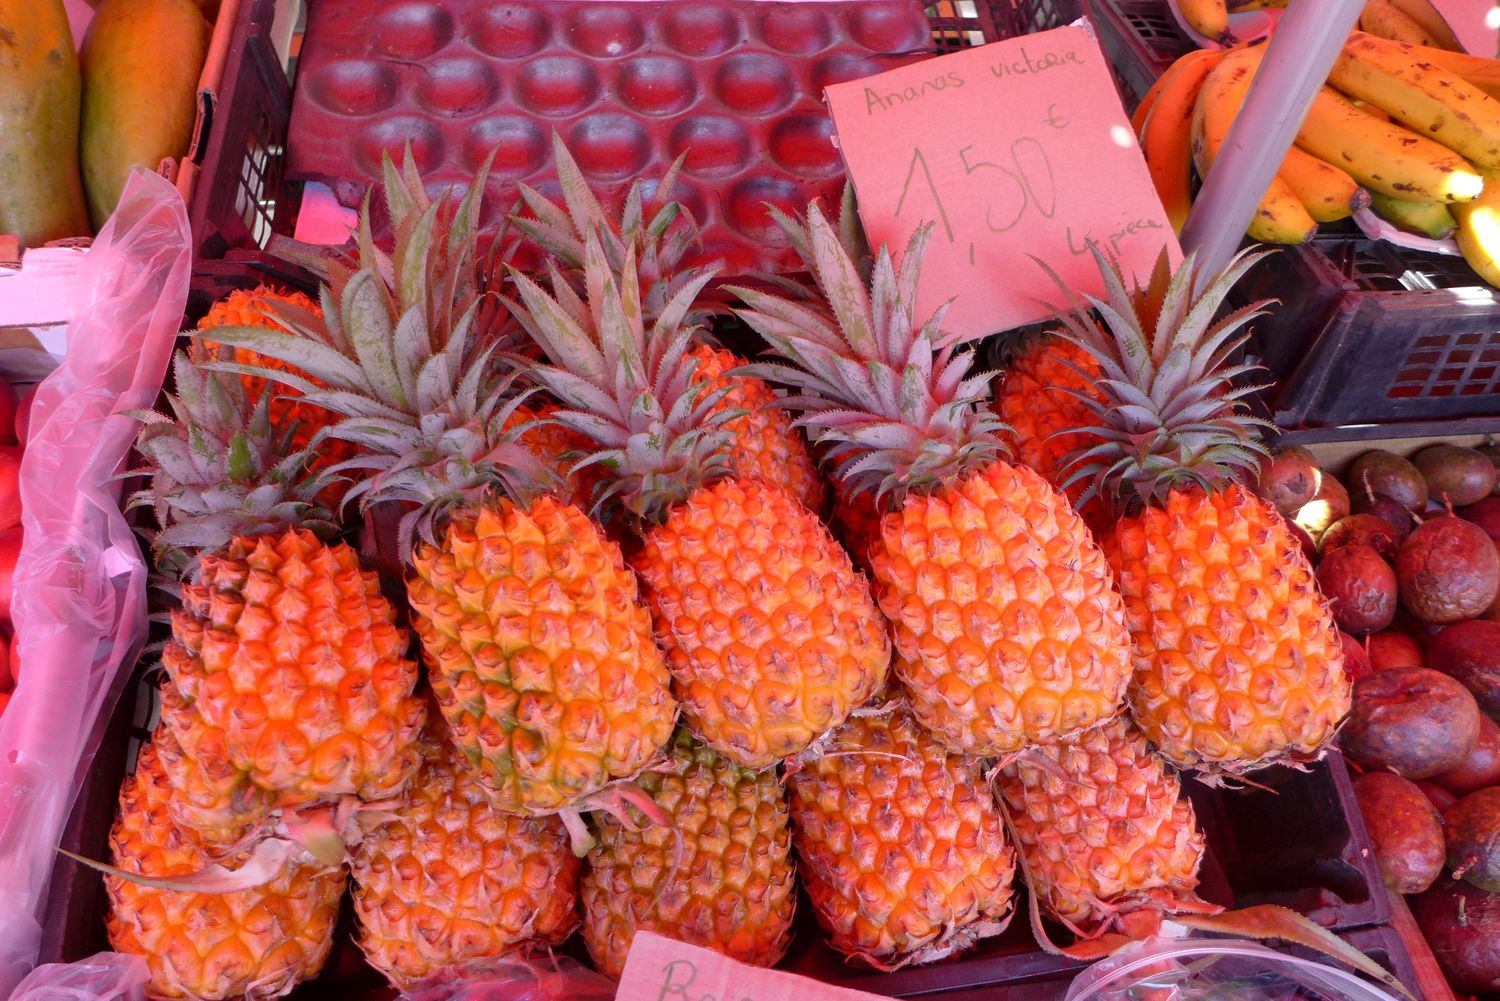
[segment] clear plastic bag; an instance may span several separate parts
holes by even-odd
[[[85,960],[69,964],[49,964],[36,968],[21,982],[9,1001],[144,1001],[146,984],[149,974],[144,960],[137,956],[129,956],[111,952],[103,952]]]
[[[0,998],[8,995],[36,961],[41,932],[40,921],[58,841],[65,824],[94,729],[135,662],[146,635],[147,567],[120,509],[122,484],[115,478],[131,448],[139,425],[124,412],[154,406],[182,318],[191,270],[190,229],[180,194],[160,176],[137,169],[128,182],[118,209],[96,239],[80,269],[77,289],[83,300],[70,328],[67,354],[61,366],[37,387],[20,477],[24,539],[13,582],[13,613],[24,672],[0,724]]]
[[[513,958],[497,960],[480,970],[470,969],[461,974],[440,975],[426,981],[402,995],[402,1001],[615,1001],[616,983],[567,957],[538,956],[533,958]]]

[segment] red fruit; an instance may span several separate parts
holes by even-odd
[[[1416,668],[1425,667],[1425,660],[1420,646],[1412,636],[1400,631],[1390,630],[1373,634],[1364,639],[1372,671],[1378,671],[1395,668]]]
[[[1425,662],[1420,646],[1410,635],[1397,631],[1386,631],[1374,634],[1366,638],[1366,647],[1372,671],[1379,671],[1393,668],[1424,667]]]
[[[1446,854],[1441,818],[1433,805],[1412,782],[1386,772],[1371,772],[1360,778],[1353,787],[1384,882],[1392,889],[1402,893],[1417,893],[1426,890],[1441,873]]]
[[[1500,894],[1488,893],[1462,881],[1441,879],[1430,889],[1413,900],[1412,909],[1418,924],[1452,986],[1463,994],[1489,994],[1500,990]]]
[[[1444,629],[1429,645],[1428,660],[1433,667],[1455,678],[1473,694],[1481,710],[1493,718],[1500,718],[1500,623],[1484,620],[1458,622]]]
[[[1383,558],[1389,560],[1394,559],[1398,544],[1396,532],[1386,520],[1373,514],[1365,513],[1346,516],[1329,527],[1322,537],[1320,547],[1325,558],[1339,549],[1351,545],[1363,545],[1372,548]]]
[[[1344,656],[1345,673],[1351,682],[1367,675],[1372,672],[1372,665],[1368,654],[1363,644],[1356,638],[1341,630],[1339,634]]]
[[[36,391],[36,384],[29,386],[20,394],[14,413],[13,423],[14,427],[14,439],[24,447],[27,441],[31,407]]]
[[[1434,777],[1432,781],[1456,796],[1463,796],[1481,789],[1500,784],[1500,725],[1486,716],[1481,716],[1479,736],[1473,748],[1459,765]]]
[[[1495,542],[1500,543],[1500,496],[1490,496],[1457,511],[1460,517],[1481,527]]]
[[[1384,520],[1392,529],[1398,544],[1409,534],[1415,524],[1411,512],[1397,501],[1377,494],[1371,495],[1356,491],[1351,494],[1351,513],[1356,514],[1371,514]]]
[[[21,545],[23,530],[18,526],[0,532],[0,618],[8,622],[11,618],[13,590],[13,576]]]
[[[0,445],[0,532],[21,525],[21,500],[19,492],[19,474],[21,462],[21,448],[15,445]]]
[[[1334,523],[1350,514],[1350,498],[1341,481],[1330,475],[1324,475],[1319,490],[1312,500],[1298,509],[1292,519],[1317,540]]]
[[[10,677],[13,685],[18,684],[21,672],[21,663],[18,633],[12,630],[7,646],[7,658]]]
[[[1471,693],[1451,677],[1432,670],[1412,668],[1378,671],[1354,683],[1351,713],[1340,738],[1346,755],[1368,770],[1388,770],[1409,779],[1429,778],[1459,766],[1478,739],[1480,712]]]
[[[1431,780],[1417,780],[1413,783],[1424,793],[1438,812],[1442,814],[1457,801],[1457,797]]]
[[[1492,893],[1500,892],[1500,788],[1485,788],[1460,798],[1444,815],[1444,832],[1447,843],[1447,859],[1453,875],[1475,886]]]
[[[1315,497],[1321,485],[1322,473],[1311,453],[1304,448],[1293,446],[1278,451],[1269,461],[1262,464],[1258,492],[1281,513],[1289,517]]]
[[[1392,623],[1397,607],[1397,588],[1395,572],[1372,547],[1360,545],[1346,545],[1326,555],[1317,568],[1316,577],[1320,589],[1330,602],[1332,615],[1338,627],[1358,636],[1384,629]]]
[[[1293,538],[1297,541],[1304,557],[1310,565],[1316,564],[1317,558],[1317,544],[1309,532],[1294,521],[1286,520],[1285,524]]]
[[[9,692],[5,692],[0,694],[0,715],[3,715],[13,695]]]
[[[1476,617],[1488,609],[1500,590],[1500,554],[1487,534],[1476,525],[1453,516],[1444,516],[1427,520],[1413,530],[1401,545],[1396,561],[1401,601],[1417,617],[1428,622],[1445,624]]]

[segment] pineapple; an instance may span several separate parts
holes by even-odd
[[[269,303],[279,303],[283,308],[314,314],[321,313],[320,305],[301,292],[281,292],[263,285],[251,290],[236,290],[214,304],[197,326],[199,339],[195,344],[205,346],[212,343],[212,329],[222,326],[268,326],[275,323],[268,311]],[[328,411],[301,401],[298,390],[284,386],[274,386],[263,377],[246,374],[241,377],[248,397],[252,403],[271,390],[270,419],[272,427],[279,430],[294,427],[289,447],[297,451],[307,450],[319,432],[330,424]],[[321,472],[351,457],[355,452],[348,442],[324,437],[319,439],[311,460],[312,468]],[[336,508],[343,495],[344,481],[331,481],[321,499],[331,508]],[[233,361],[245,365],[265,364],[277,366],[276,362],[243,350],[235,350]],[[203,354],[200,346],[194,354]]]
[[[1077,480],[1068,485],[1065,459],[1076,449],[1098,443],[1096,438],[1082,430],[1093,422],[1093,412],[1078,397],[1100,395],[1095,387],[1100,368],[1086,352],[1065,340],[1049,334],[1028,337],[1014,350],[996,387],[993,410],[1011,428],[1018,461],[1035,470],[1077,504],[1086,486]],[[1096,535],[1108,525],[1108,513],[1101,501],[1092,501],[1079,512]]]
[[[144,958],[148,972],[147,993],[151,998],[214,1001],[243,998],[256,1001],[284,996],[301,981],[316,976],[329,954],[345,881],[344,869],[298,859],[277,861],[257,878],[261,885],[229,892],[200,892],[160,889],[108,874],[105,879],[110,905],[106,927],[115,950]],[[246,847],[223,859],[203,845],[192,831],[174,823],[171,807],[178,794],[163,770],[160,751],[174,740],[164,727],[141,750],[134,774],[126,779],[109,841],[115,867],[130,875],[149,878],[188,877],[218,864],[235,873],[250,863],[252,850]]]
[[[453,748],[440,733],[431,733],[423,743],[424,764],[415,781],[391,811],[393,818],[366,835],[352,861],[354,910],[360,926],[359,943],[370,962],[403,990],[442,970],[459,970],[516,952],[559,945],[577,928],[577,892],[581,862],[571,849],[567,829],[558,817],[532,818],[499,812],[490,802],[486,790],[461,765]]]
[[[885,678],[890,652],[885,626],[862,577],[819,519],[785,489],[734,474],[728,447],[734,413],[719,406],[732,386],[703,377],[690,347],[694,331],[684,318],[699,288],[712,277],[707,271],[682,288],[648,330],[643,321],[633,247],[627,249],[622,272],[611,272],[599,237],[589,236],[585,267],[586,298],[578,298],[564,281],[555,278],[550,294],[519,272],[514,275],[521,301],[513,310],[552,364],[534,367],[529,374],[564,403],[556,418],[595,440],[596,457],[612,477],[603,494],[615,498],[642,526],[642,545],[633,562],[645,589],[688,728],[709,747],[745,768],[764,768],[805,751],[877,690]]]
[[[1163,767],[1128,721],[1117,720],[1086,733],[1025,749],[1000,770],[997,787],[1011,818],[1030,885],[1044,911],[1085,939],[1118,930],[1141,939],[1155,932],[1164,912],[1208,909],[1194,894],[1205,845],[1190,803],[1180,795],[1179,779]]]
[[[309,457],[271,429],[268,393],[252,404],[238,378],[201,369],[180,353],[174,364],[176,395],[170,398],[175,416],[150,415],[137,446],[146,458],[152,484],[132,498],[132,506],[152,505],[162,528],[152,540],[159,569],[183,582],[162,660],[168,679],[162,718],[183,752],[166,771],[184,794],[170,802],[173,819],[209,845],[230,846],[250,835],[278,833],[294,825],[298,815],[351,800],[380,801],[399,793],[420,763],[415,744],[426,716],[422,701],[413,695],[417,666],[405,656],[407,638],[373,574],[362,570],[350,546],[322,541],[335,529],[318,499],[330,479],[303,473]]]
[[[897,667],[916,716],[950,751],[987,757],[1094,727],[1119,713],[1129,674],[1129,640],[1122,606],[1099,548],[1064,498],[1035,471],[1001,461],[1001,424],[983,404],[986,378],[964,375],[970,356],[941,329],[942,311],[920,325],[913,318],[916,281],[930,227],[913,236],[898,272],[884,247],[873,266],[873,288],[868,295],[847,252],[816,204],[809,208],[806,231],[782,216],[829,306],[810,308],[749,289],[734,289],[750,308],[739,313],[790,364],[765,364],[754,371],[800,389],[793,401],[850,494],[873,493],[882,510],[879,535],[868,552],[881,606],[894,628]]]
[[[431,201],[414,169],[400,175],[387,158],[385,196],[398,238],[393,256],[362,238],[357,270],[330,265],[328,299],[341,305],[323,318],[281,314],[288,332],[244,327],[217,329],[215,338],[294,366],[329,387],[304,398],[343,417],[329,432],[362,447],[358,465],[370,475],[349,491],[366,508],[385,501],[406,502],[399,548],[410,564],[407,593],[435,696],[461,759],[501,811],[536,817],[562,812],[583,849],[587,843],[578,812],[615,802],[613,786],[651,765],[674,731],[677,709],[636,583],[619,550],[579,508],[552,494],[561,487],[542,463],[513,440],[522,430],[511,422],[522,400],[508,392],[514,376],[494,364],[496,344],[479,338],[474,321],[480,306],[474,243],[487,170],[479,171],[461,202]],[[255,373],[282,380],[279,370],[264,368]]]
[[[668,200],[680,160],[654,188],[648,218],[643,184],[632,185],[621,218],[613,221],[588,186],[565,144],[554,134],[554,152],[565,205],[557,206],[523,183],[518,188],[533,217],[516,214],[512,223],[566,271],[559,273],[579,295],[584,294],[585,248],[589,234],[594,231],[611,269],[617,273],[623,268],[627,247],[634,247],[643,323],[648,326],[697,273],[686,264],[687,253],[697,242],[697,229],[679,204]],[[810,456],[805,442],[785,411],[774,405],[775,395],[764,382],[732,371],[745,363],[730,352],[704,344],[690,349],[702,376],[711,381],[713,389],[729,388],[718,404],[719,409],[744,411],[725,426],[731,440],[730,467],[737,477],[761,480],[784,489],[817,514],[826,502],[826,486]],[[703,332],[709,311],[699,305],[709,294],[701,287],[682,323]]]
[[[604,817],[582,884],[585,942],[600,972],[619,978],[636,931],[647,930],[711,949],[738,960],[760,966],[774,966],[787,950],[796,899],[788,812],[781,786],[773,771],[754,772],[733,764],[680,731],[665,768],[642,777],[641,784],[671,824],[641,828]]]
[[[1246,335],[1240,332],[1264,304],[1256,304],[1212,321],[1230,288],[1259,258],[1242,255],[1210,283],[1189,260],[1171,277],[1163,261],[1144,295],[1163,304],[1149,329],[1135,311],[1118,265],[1094,251],[1110,292],[1099,323],[1082,308],[1063,319],[1067,337],[1094,357],[1105,376],[1102,399],[1089,402],[1105,443],[1073,460],[1074,473],[1111,504],[1119,519],[1101,541],[1125,600],[1135,666],[1130,695],[1131,712],[1144,735],[1171,763],[1217,779],[1276,763],[1320,757],[1351,704],[1340,639],[1303,553],[1279,515],[1246,487],[1265,452],[1241,398],[1252,390],[1231,384],[1249,368],[1228,364]]]
[[[1013,908],[1014,857],[1006,840],[1002,817],[987,787],[980,760],[949,753],[921,728],[903,701],[891,700],[862,710],[837,730],[824,755],[787,776],[795,841],[804,886],[833,947],[851,959],[884,971],[944,959],[1004,930]]]

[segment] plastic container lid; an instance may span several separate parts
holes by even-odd
[[[1157,939],[1127,953],[1098,962],[1079,975],[1071,985],[1064,1001],[1285,1001],[1395,1001],[1392,995],[1351,973],[1329,965],[1278,952],[1246,939]]]

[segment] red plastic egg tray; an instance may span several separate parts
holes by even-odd
[[[836,201],[845,175],[821,93],[827,85],[877,73],[932,54],[931,30],[922,4],[911,0],[781,2],[557,2],[495,3],[484,0],[322,0],[311,6],[293,105],[288,153],[290,176],[330,183],[342,203],[357,206],[367,185],[379,179],[382,152],[398,157],[408,140],[434,191],[462,182],[498,146],[485,225],[493,229],[513,202],[518,179],[556,195],[549,136],[556,128],[608,205],[616,205],[635,178],[658,178],[678,155],[687,154],[676,195],[703,228],[703,258],[723,258],[732,272],[787,269],[794,263],[764,204],[798,211],[814,196]]]

